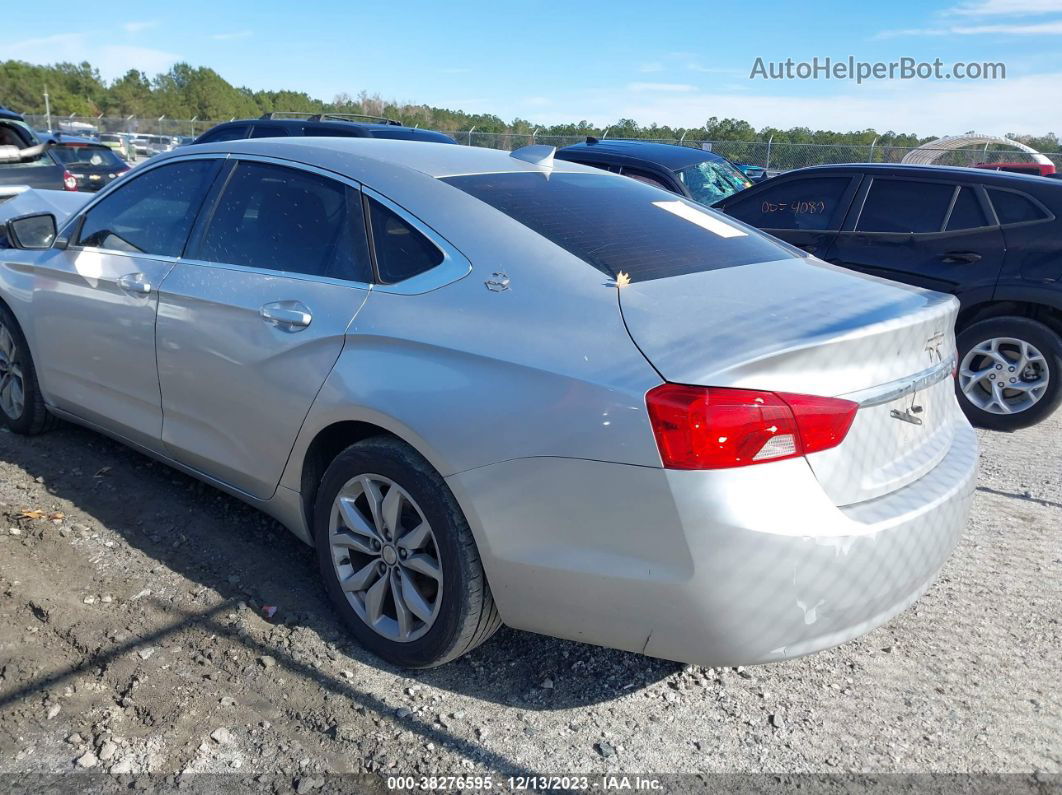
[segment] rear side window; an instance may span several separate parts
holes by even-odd
[[[309,125],[304,128],[303,135],[310,137],[364,137],[358,129],[352,126],[348,129],[333,127],[315,126]]]
[[[268,164],[241,161],[228,181],[193,257],[207,261],[363,282],[372,281],[359,193],[345,184],[312,173]]]
[[[218,161],[206,159],[198,159],[158,167],[144,174],[130,179],[103,199],[87,213],[77,241],[78,245],[121,251],[175,257],[180,255],[214,173]]]
[[[727,213],[758,228],[766,229],[823,231],[840,228],[847,205],[845,194],[852,181],[851,177],[820,177],[785,181],[777,185],[770,185],[745,197],[739,197],[726,205]]]
[[[271,125],[265,124],[263,125],[253,125],[251,136],[253,138],[286,137],[288,134],[288,129],[280,125]]]
[[[988,189],[988,194],[1001,224],[1012,224],[1040,220],[1048,217],[1041,208],[1025,195],[1009,191]]]
[[[857,227],[858,231],[897,233],[928,233],[941,231],[956,186],[949,184],[875,178],[863,206]]]
[[[672,199],[657,189],[633,180],[605,174],[521,172],[448,177],[443,180],[497,209],[606,274],[615,277],[621,270],[636,282],[759,262],[792,258],[797,256],[788,248],[717,213],[676,197]]]
[[[380,279],[384,283],[400,282],[438,266],[444,259],[443,253],[422,234],[397,214],[382,204],[369,198],[369,215],[372,231],[373,243]]]
[[[247,138],[248,127],[241,125],[208,131],[199,140],[200,143],[206,143],[221,142],[235,140],[239,140]]]
[[[946,231],[952,231],[982,227],[988,225],[987,219],[979,201],[973,189],[968,187],[961,187],[946,226]]]

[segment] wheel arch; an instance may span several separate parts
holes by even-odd
[[[1002,300],[1000,301],[988,301],[964,308],[960,311],[956,324],[956,332],[961,332],[974,323],[984,320],[1010,316],[1022,317],[1040,322],[1062,336],[1062,309],[1043,303],[1019,300]]]

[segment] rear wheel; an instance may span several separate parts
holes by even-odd
[[[959,357],[957,388],[960,404],[972,423],[989,429],[1011,431],[1036,424],[1051,414],[1062,400],[1062,338],[1048,327],[1036,321],[1020,317],[999,317],[978,322],[963,330],[957,337]]]
[[[0,305],[0,421],[13,432],[24,435],[34,435],[47,430],[55,424],[56,420],[47,410],[37,382],[35,368],[25,338],[14,316],[6,306]]]
[[[408,445],[389,437],[375,437],[350,446],[332,462],[321,481],[314,513],[315,539],[321,573],[330,597],[346,624],[362,644],[378,656],[403,667],[432,667],[456,658],[488,639],[501,626],[472,535],[459,506],[440,475]]]

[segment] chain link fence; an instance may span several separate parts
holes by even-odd
[[[765,141],[713,141],[686,139],[638,139],[708,149],[738,163],[760,166],[774,173],[815,165],[864,162],[899,163],[915,147],[900,147],[877,144],[811,143],[796,143]],[[73,135],[104,133],[129,133],[137,135],[157,135],[185,139],[197,136],[214,126],[230,119],[214,120],[124,117],[85,117],[52,115],[50,128]],[[521,133],[472,131],[447,132],[460,144],[500,149],[509,151],[534,143],[562,147],[585,141],[586,135],[555,136]],[[1014,149],[980,146],[961,150],[944,150],[936,164],[970,166],[975,164],[1013,161],[1030,162],[1030,155]],[[49,129],[49,121],[45,115],[25,115],[26,122],[38,129]],[[1055,164],[1062,171],[1062,153],[1045,153]]]

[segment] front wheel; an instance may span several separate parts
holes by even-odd
[[[6,306],[0,305],[0,422],[15,433],[23,435],[35,435],[47,430],[55,424],[56,420],[47,410],[37,380],[35,368],[26,340],[16,319]]]
[[[411,447],[390,437],[376,437],[351,445],[332,462],[322,478],[315,505],[314,532],[320,570],[329,595],[344,622],[363,645],[378,656],[402,667],[420,668],[440,665],[461,655],[488,639],[501,624],[468,524],[443,478]]]
[[[959,364],[956,384],[960,405],[972,424],[995,430],[1012,431],[1036,424],[1051,414],[1062,400],[1062,338],[1046,325],[1027,318],[1007,316],[980,321],[963,330],[957,337]]]

